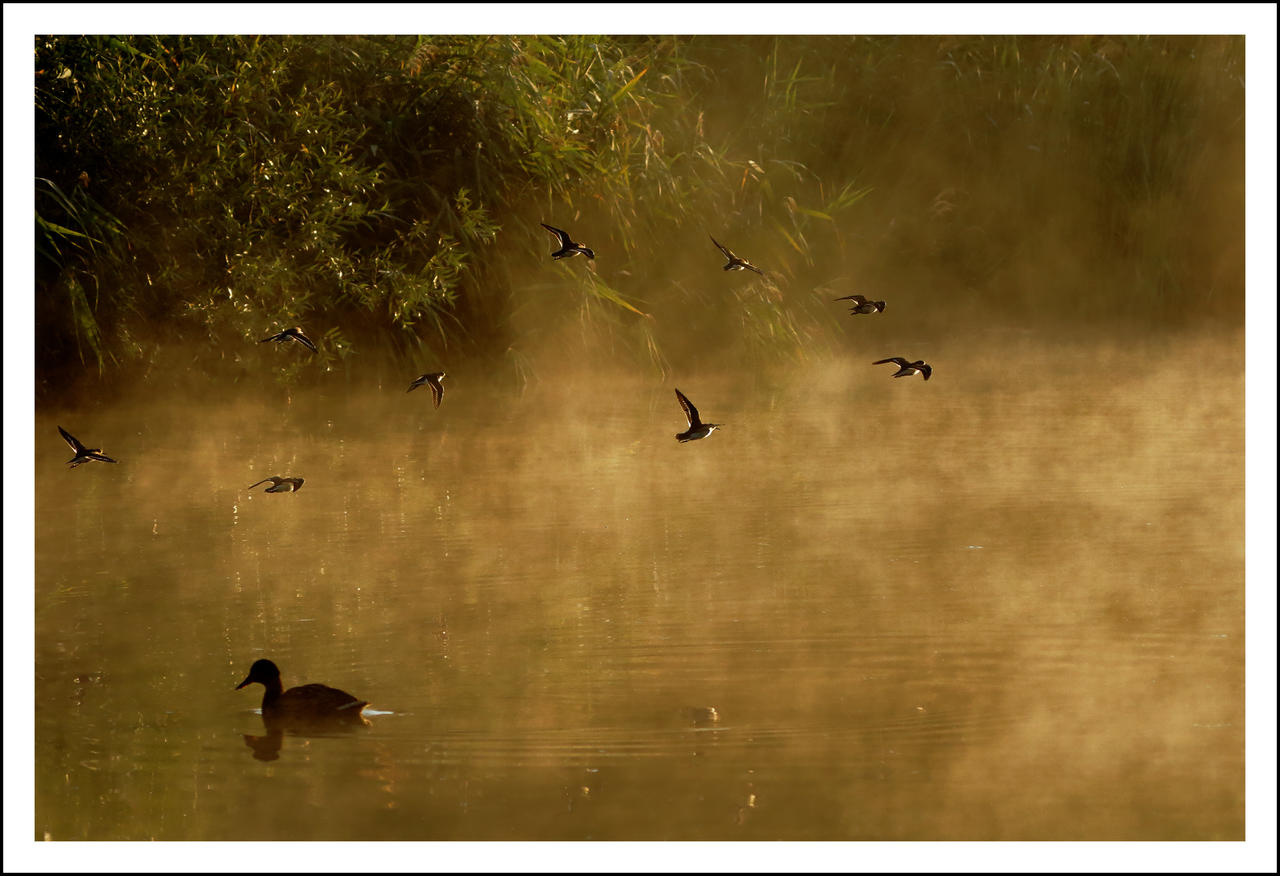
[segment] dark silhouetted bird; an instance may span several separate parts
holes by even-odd
[[[320,684],[310,684],[284,690],[279,669],[271,660],[259,659],[252,666],[248,675],[235,689],[241,689],[253,683],[261,683],[265,689],[261,705],[264,721],[269,727],[332,723],[368,724],[360,712],[368,703],[340,690]]]
[[[426,385],[431,388],[433,395],[435,408],[439,407],[444,393],[441,381],[446,377],[446,373],[442,372],[424,374],[412,382],[410,386],[406,392],[411,392],[415,389],[421,386]]]
[[[871,364],[879,364],[892,363],[898,366],[899,370],[892,376],[896,378],[911,376],[919,372],[926,381],[930,378],[932,367],[922,360],[911,362],[902,357],[892,357],[876,361]]]
[[[62,437],[76,454],[67,464],[72,468],[90,461],[95,460],[110,463],[117,463],[118,461],[107,456],[98,448],[88,448],[76,438],[58,425],[58,430]]]
[[[835,301],[848,300],[852,302],[850,312],[856,314],[868,314],[876,312],[884,312],[886,301],[872,301],[861,295],[851,295],[835,299]]]
[[[737,256],[730,250],[711,237],[713,243],[724,255],[727,259],[727,263],[723,266],[723,270],[727,271],[734,270],[750,270],[764,277],[764,272],[746,260]]]
[[[556,237],[560,248],[551,253],[553,259],[559,259],[571,257],[580,253],[586,255],[590,260],[595,258],[593,250],[572,240],[567,232],[544,223],[539,223]]]
[[[274,341],[283,343],[289,340],[294,340],[308,348],[313,352],[318,352],[316,345],[308,338],[305,335],[300,327],[292,327],[267,338],[263,339],[259,343],[265,343],[270,341]]]
[[[675,392],[688,421],[689,427],[685,432],[678,433],[675,437],[682,443],[707,437],[723,424],[703,423],[696,408],[682,392],[676,388]]]
[[[268,487],[264,492],[272,493],[289,492],[300,490],[304,482],[304,478],[283,477],[277,476],[270,476],[246,488],[250,490],[259,485],[264,483],[271,482],[272,486]]]

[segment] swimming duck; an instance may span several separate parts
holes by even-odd
[[[269,724],[321,723],[326,722],[368,724],[360,713],[368,703],[340,690],[320,684],[308,684],[284,690],[279,669],[270,659],[259,659],[253,663],[248,676],[235,689],[239,690],[253,683],[261,683],[265,689],[262,702],[263,718]]]
[[[744,259],[738,257],[730,250],[711,237],[714,245],[724,254],[728,261],[723,267],[724,271],[737,270],[751,270],[764,277],[764,272]]]
[[[899,371],[892,376],[896,378],[911,376],[919,372],[926,381],[930,378],[932,367],[922,360],[911,362],[902,357],[891,357],[871,363],[876,364],[894,363],[899,367]]]
[[[590,259],[594,259],[594,252],[589,248],[572,240],[567,232],[544,223],[539,223],[557,238],[560,248],[552,253],[552,258],[556,260],[573,256],[579,253],[586,255]]]
[[[883,312],[886,302],[884,301],[872,301],[861,295],[850,295],[835,299],[835,301],[846,300],[853,302],[851,306],[850,312],[856,314],[868,314],[876,312]]]
[[[688,420],[689,428],[684,432],[678,433],[675,437],[682,443],[707,437],[723,424],[703,423],[700,419],[699,414],[696,408],[677,387],[675,391],[679,402]]]
[[[280,332],[274,335],[264,339],[260,343],[274,341],[282,343],[292,339],[300,343],[305,346],[313,352],[318,352],[318,349],[312,341],[304,335],[301,327],[293,327]]]
[[[411,392],[420,386],[427,385],[431,388],[434,399],[434,407],[439,408],[443,395],[443,388],[440,382],[447,376],[444,372],[424,374],[412,382],[407,392]]]
[[[300,490],[304,482],[304,478],[298,477],[290,477],[270,476],[246,488],[248,491],[264,483],[271,482],[272,486],[268,487],[264,492],[273,493],[284,492],[288,492]]]
[[[67,462],[71,468],[93,460],[111,463],[119,462],[107,456],[98,448],[88,448],[81,442],[58,425],[58,431],[75,453],[75,457]]]

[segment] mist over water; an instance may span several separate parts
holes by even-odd
[[[38,202],[51,221],[37,285],[35,455],[35,836],[56,840],[1242,840],[1244,835],[1244,49],[1241,37],[619,37],[215,37],[39,38],[38,172],[62,187]],[[368,701],[369,726],[345,732],[268,732],[258,687],[234,689],[260,657],[278,663],[286,687],[323,682]],[[117,153],[66,107],[98,95],[88,84],[120,89],[113,130],[148,160],[91,162]],[[58,426],[120,461],[69,469]],[[134,118],[183,112],[205,120],[136,142]],[[554,262],[542,221],[563,227],[597,254]],[[67,244],[61,209],[110,241],[89,257]],[[169,60],[163,70],[87,63],[132,47]],[[688,444],[678,387],[719,430]],[[259,340],[300,322],[320,350]],[[712,237],[766,271],[726,273]],[[895,379],[892,356],[929,362],[933,376]],[[447,371],[440,408],[411,380]],[[296,493],[247,487],[272,475],[306,480]],[[883,313],[852,315],[839,296],[885,300]],[[233,69],[236,91],[206,93]]]
[[[851,328],[846,354],[759,374],[694,374],[677,384],[721,430],[698,443],[673,440],[686,424],[668,382],[581,367],[517,391],[501,380],[449,379],[440,410],[405,380],[311,393],[258,392],[205,405],[139,395],[80,423],[62,410],[37,416],[36,834],[61,839],[1239,839],[1243,832],[1243,377],[1234,364],[1240,337],[1208,336],[1135,349],[1010,343],[994,358],[988,337],[933,361],[933,379],[893,379]],[[371,701],[370,727],[350,734],[286,735],[264,745],[258,688],[233,690],[259,656],[277,661],[287,686],[321,681]],[[67,471],[54,421],[121,460]],[[271,474],[307,478],[298,493],[270,494],[244,487]]]

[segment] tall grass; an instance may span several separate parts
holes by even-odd
[[[463,36],[428,37],[40,37],[36,39],[37,365],[50,387],[91,361],[107,379],[155,362],[165,348],[182,344],[200,368],[234,376],[254,372],[265,352],[254,343],[279,326],[301,324],[323,340],[320,363],[334,369],[360,350],[425,363],[490,358],[525,376],[536,367],[538,346],[576,324],[587,337],[659,371],[715,355],[803,355],[837,332],[828,292],[940,290],[930,305],[1076,318],[1105,308],[1121,317],[1177,321],[1198,299],[1241,312],[1242,268],[1229,219],[1242,206],[1243,40],[1228,38],[978,38]],[[707,231],[766,268],[767,280],[721,276]],[[544,221],[568,228],[599,256],[550,264]],[[281,372],[290,381],[316,372],[299,367]]]

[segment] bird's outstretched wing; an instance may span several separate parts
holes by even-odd
[[[676,387],[675,391],[679,402],[688,420],[690,428],[701,424],[699,414],[696,408],[680,390]]]
[[[316,345],[300,331],[295,330],[292,336],[314,353],[318,353],[318,349]]]
[[[85,446],[77,439],[60,426],[58,426],[58,431],[71,448],[78,454],[82,453],[86,450]]]
[[[572,241],[568,234],[564,231],[544,223],[539,223],[546,229],[556,237],[561,248],[567,247],[572,245]]]

